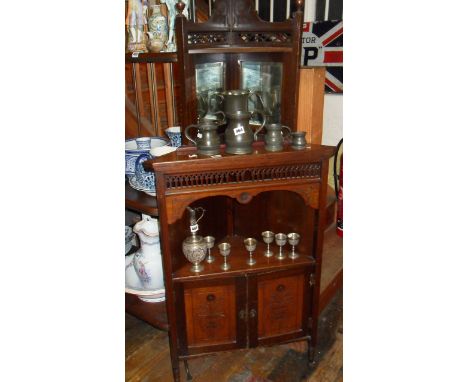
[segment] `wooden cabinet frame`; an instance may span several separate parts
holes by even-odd
[[[297,123],[297,110],[299,85],[300,38],[302,33],[303,5],[303,0],[296,1],[297,9],[292,18],[286,21],[273,23],[264,21],[259,18],[252,0],[216,0],[211,17],[205,23],[195,23],[186,19],[182,14],[183,4],[179,3],[179,13],[176,18],[175,24],[177,45],[177,59],[179,66],[179,82],[181,86],[181,101],[183,106],[180,110],[179,122],[183,128],[197,121],[197,103],[195,91],[195,63],[210,62],[215,56],[217,60],[227,63],[225,89],[238,89],[240,85],[240,75],[239,60],[279,62],[283,64],[283,72],[281,98],[281,122],[290,127],[295,131]]]
[[[333,147],[311,145],[301,151],[292,150],[287,144],[283,152],[272,153],[265,151],[262,142],[257,142],[253,154],[234,157],[221,152],[221,158],[190,158],[196,148],[186,148],[147,162],[146,166],[155,172],[157,183],[157,195],[161,228],[161,238],[171,356],[175,381],[180,381],[178,361],[209,352],[259,345],[271,345],[282,342],[303,339],[309,341],[309,354],[311,360],[316,336],[319,301],[321,263],[326,212],[328,161],[335,151]],[[235,339],[228,343],[202,344],[203,339],[195,346],[188,346],[189,330],[187,323],[187,288],[202,288],[196,298],[205,299],[208,286],[218,286],[212,294],[227,296],[231,293],[235,293],[229,306],[236,306]],[[298,330],[258,338],[258,322],[254,317],[243,323],[237,318],[241,308],[245,305],[249,315],[253,308],[257,313],[262,309],[258,289],[261,282],[286,278],[289,284],[284,287],[303,285],[300,310],[294,324],[287,323]],[[220,271],[220,256],[214,264],[205,264],[205,269],[198,274],[190,273],[190,264],[182,254],[182,241],[188,234],[188,217],[185,210],[188,205],[196,206],[201,205],[208,210],[200,224],[200,235],[214,235],[218,244],[222,240],[230,241],[232,248],[229,261],[232,266],[229,271]],[[265,247],[261,239],[261,232],[269,228],[275,232],[300,232],[303,238],[298,248],[302,256],[295,260],[268,259],[261,254]],[[247,255],[242,239],[248,236],[257,238],[256,264],[252,267],[246,264]],[[223,290],[223,285],[228,285],[230,293]],[[234,325],[234,320],[230,318],[230,325]],[[293,312],[286,306],[287,312]]]

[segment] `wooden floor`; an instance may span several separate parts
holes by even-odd
[[[274,346],[266,348],[262,347],[254,349],[223,352],[190,360],[189,365],[194,382],[298,382],[302,381],[313,382],[339,382],[343,380],[342,365],[342,295],[340,291],[320,315],[318,344],[316,354],[316,361],[312,369],[308,369],[305,354],[306,349],[305,342]],[[126,381],[137,382],[172,382],[172,375],[167,332],[158,330],[142,321],[126,314]],[[181,362],[181,380],[186,381],[185,371]]]

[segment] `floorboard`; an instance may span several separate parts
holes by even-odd
[[[319,332],[316,359],[311,370],[306,368],[305,355],[306,348],[305,341],[282,345],[218,353],[189,360],[189,366],[194,382],[339,382],[343,381],[342,358],[343,331],[342,326],[342,293],[340,292],[332,300],[322,313],[319,322]],[[170,360],[167,332],[161,331],[134,317],[126,314],[126,373],[125,380],[129,382],[172,382],[172,371]],[[180,362],[181,380],[186,382],[184,364]]]

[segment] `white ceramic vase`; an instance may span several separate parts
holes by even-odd
[[[136,223],[133,230],[139,237],[141,248],[134,254],[133,265],[144,289],[153,291],[155,290],[164,288],[162,264],[159,235],[158,220],[143,214],[142,220]]]

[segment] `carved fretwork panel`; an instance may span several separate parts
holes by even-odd
[[[258,337],[261,339],[291,333],[302,329],[303,300],[304,286],[304,274],[298,274],[280,278],[262,280],[259,277],[258,286]]]
[[[188,38],[187,41],[189,46],[198,45],[205,45],[226,44],[227,41],[226,33],[222,32],[193,32],[188,34]]]
[[[275,44],[276,43],[292,43],[292,34],[285,32],[242,32],[237,34],[238,42],[247,44],[250,43],[255,43],[266,42]]]
[[[185,317],[187,333],[187,346],[198,346],[215,345],[233,343],[236,339],[236,323],[235,288],[234,284],[214,286],[186,288],[184,293],[185,309]]]
[[[320,163],[311,163],[309,164],[287,165],[271,167],[257,168],[251,168],[235,170],[217,171],[208,171],[196,174],[169,175],[165,177],[166,183],[167,190],[175,189],[204,187],[213,185],[234,184],[249,182],[258,182],[289,179],[320,178],[321,167]]]

